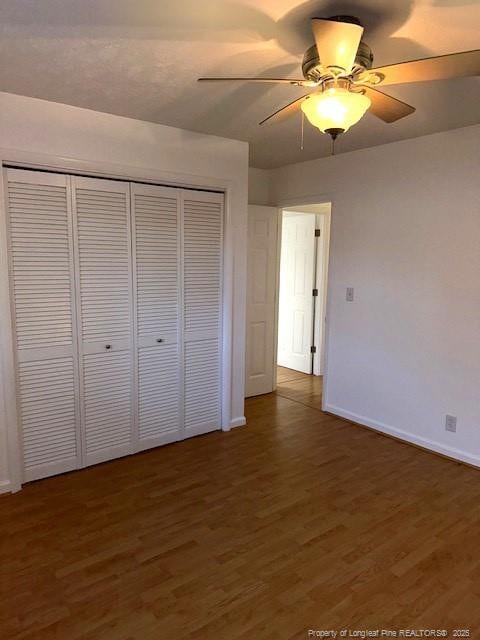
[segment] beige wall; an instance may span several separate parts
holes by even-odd
[[[332,200],[332,232],[330,257],[326,403],[328,410],[480,466],[480,126],[473,126],[276,169],[271,174],[272,201],[279,205]],[[446,413],[458,416],[457,434],[445,432]],[[355,287],[355,301],[347,304],[345,297],[347,287]]]
[[[231,380],[224,393],[228,396],[227,418],[232,426],[244,423],[245,286],[248,179],[248,147],[246,143],[182,130],[26,97],[0,93],[0,148],[2,160],[19,156],[29,159],[47,156],[56,158],[56,166],[68,169],[72,164],[89,167],[118,166],[121,175],[127,170],[133,178],[147,174],[153,178],[160,175],[166,180],[182,175],[181,184],[208,185],[213,180],[228,187],[229,230],[226,239],[226,279],[225,292],[229,311],[225,323],[228,329],[224,334],[224,364]],[[5,314],[0,307],[0,315],[5,320],[0,325],[0,395],[12,374],[7,345]],[[8,489],[11,474],[6,463],[7,428],[0,398],[0,491]],[[6,262],[0,255],[0,281],[5,283]],[[5,310],[8,294],[5,286],[0,289],[0,302]]]
[[[264,205],[268,205],[272,204],[271,199],[271,190],[270,181],[272,172],[264,169],[251,168],[249,169],[248,200],[249,204]]]

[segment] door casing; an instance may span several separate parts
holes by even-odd
[[[324,220],[320,239],[323,240],[323,254],[322,258],[323,268],[319,269],[317,263],[317,272],[320,276],[320,280],[317,280],[317,287],[322,290],[323,294],[318,302],[317,308],[315,332],[318,336],[318,323],[324,322],[321,343],[321,349],[317,350],[314,359],[314,374],[323,376],[322,409],[325,405],[326,392],[328,381],[327,353],[328,349],[328,317],[329,313],[328,304],[328,272],[330,261],[330,240],[331,218],[333,205],[331,197],[327,194],[318,194],[304,199],[286,200],[280,201],[278,207],[274,207],[277,211],[277,226],[276,279],[276,294],[274,320],[275,329],[274,334],[273,365],[273,390],[277,385],[277,359],[278,329],[278,301],[280,266],[280,254],[282,238],[282,218],[284,210],[293,211],[308,207],[328,206],[322,213]],[[323,370],[319,373],[320,360],[323,356]]]

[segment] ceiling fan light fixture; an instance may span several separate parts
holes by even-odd
[[[356,18],[349,16],[335,16],[328,19],[313,18],[312,24],[319,57],[323,68],[334,77],[351,75],[352,70],[359,47],[364,29]]]
[[[329,133],[329,130],[339,130],[346,131],[360,120],[371,105],[370,99],[365,95],[361,93],[351,92],[347,88],[334,86],[326,89],[320,93],[313,94],[303,101],[301,105],[302,110],[311,124],[319,129],[323,132]]]

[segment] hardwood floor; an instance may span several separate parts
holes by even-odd
[[[312,377],[309,375],[295,370],[280,366],[277,366],[277,384],[281,384],[289,382],[307,380]]]
[[[313,408],[320,409],[322,404],[322,393],[323,381],[322,377],[310,375],[282,367],[277,367],[277,385],[276,394],[299,402]]]
[[[471,629],[471,638],[480,632],[480,472],[368,431],[305,405],[306,386],[292,399],[284,396],[286,384],[293,395],[295,380],[283,381],[277,393],[247,400],[248,426],[226,434],[219,432],[84,470],[26,485],[22,493],[0,497],[0,634],[1,640],[286,640],[308,637],[307,629]]]

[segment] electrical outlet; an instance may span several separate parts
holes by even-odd
[[[452,415],[447,414],[445,420],[445,430],[451,432],[455,433],[456,432],[457,424],[457,417]]]
[[[346,292],[346,301],[349,302],[353,302],[354,300],[354,288],[352,287],[347,287]]]

